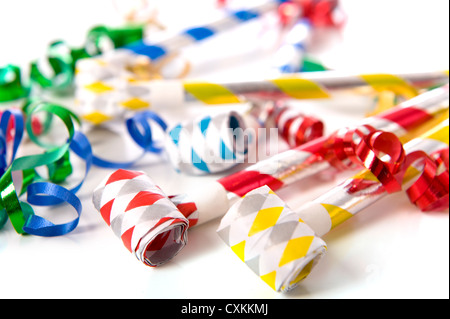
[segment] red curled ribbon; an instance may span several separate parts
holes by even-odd
[[[372,172],[388,193],[401,191],[406,171],[417,162],[422,164],[421,174],[416,180],[406,191],[410,201],[423,211],[436,211],[448,208],[449,190],[449,169],[448,148],[429,155],[422,151],[415,151],[406,155],[402,144],[396,135],[392,133],[376,130],[367,125],[352,129],[341,129],[329,138],[321,155],[339,170],[347,169],[362,165]],[[354,192],[368,187],[374,183],[358,183],[353,185],[350,191]]]
[[[278,13],[281,25],[286,26],[298,19],[300,12],[303,19],[306,18],[311,22],[312,26],[319,27],[341,27],[342,22],[337,21],[333,13],[334,13],[339,4],[337,0],[292,0],[281,3],[278,8]]]
[[[422,173],[413,185],[406,190],[407,194],[411,201],[423,211],[439,211],[449,207],[449,164],[448,160],[449,152],[449,148],[434,153],[429,156],[423,152],[419,151],[409,154],[408,157],[410,164],[424,158],[424,168]],[[441,168],[445,170],[439,174]],[[404,166],[409,167],[409,165]]]

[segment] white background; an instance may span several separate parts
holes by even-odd
[[[111,171],[93,167],[78,195],[84,205],[79,227],[65,236],[50,238],[17,235],[9,222],[0,231],[0,298],[449,298],[449,231],[448,212],[423,214],[409,203],[405,194],[399,193],[385,198],[324,236],[329,251],[311,274],[299,287],[287,294],[276,293],[246,267],[216,235],[219,219],[189,230],[189,243],[170,263],[155,269],[144,266],[131,255],[104,222],[91,203],[92,190]],[[448,69],[449,47],[449,2],[445,0],[418,1],[404,0],[389,0],[366,1],[349,0],[341,2],[348,19],[340,39],[320,55],[323,62],[337,70],[360,72],[406,72]],[[63,39],[75,46],[82,44],[87,30],[96,24],[121,25],[122,20],[111,0],[86,1],[17,0],[0,2],[0,65],[11,63],[27,68],[29,62],[43,55],[49,42],[56,39]],[[267,65],[256,59],[254,45],[266,48],[264,38],[245,39],[241,31],[238,36],[225,36],[184,54],[199,65],[190,76],[230,79],[253,75],[264,75]],[[157,1],[160,21],[172,30],[189,27],[202,20],[206,21],[214,9],[214,1],[167,1]],[[150,175],[167,194],[175,194],[217,177],[193,177],[175,173],[163,157],[148,155],[136,167]],[[347,176],[343,173],[334,182],[312,179],[293,185],[277,193],[293,207],[313,199]],[[343,125],[351,124],[364,116],[367,107],[343,106],[337,107],[327,104],[310,111],[324,118],[328,133]],[[125,146],[125,137],[88,133],[95,151],[111,158],[120,154],[110,148],[114,140],[123,142],[118,146],[137,152],[131,145]],[[35,213],[47,216],[56,223],[69,221],[75,215],[66,207],[47,209],[37,208]],[[178,120],[182,115],[161,112],[170,121]],[[66,100],[67,106],[72,106],[71,98]],[[24,147],[32,147],[26,141]],[[225,61],[231,54],[234,58]]]

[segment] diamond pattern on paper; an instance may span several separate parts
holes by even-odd
[[[326,249],[326,244],[314,234],[313,230],[299,218],[295,212],[291,211],[281,199],[267,186],[263,186],[250,192],[233,205],[222,220],[217,233],[230,247],[235,254],[242,260],[264,281],[275,290],[282,291],[291,289],[307,276],[315,264],[321,257]]]

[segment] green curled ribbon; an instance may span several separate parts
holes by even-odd
[[[26,97],[29,93],[29,89],[23,85],[21,76],[21,72],[20,68],[14,65],[8,65],[0,69],[0,102],[6,102],[15,100]]]
[[[30,139],[36,144],[45,149],[44,154],[31,155],[25,156],[15,159],[0,178],[0,226],[6,222],[5,211],[17,233],[22,234],[26,233],[24,227],[29,219],[34,215],[33,210],[29,204],[19,200],[19,196],[24,193],[24,190],[33,183],[39,182],[44,179],[36,173],[36,168],[42,166],[48,166],[50,178],[62,182],[71,172],[71,166],[67,164],[69,160],[68,156],[69,148],[75,134],[75,124],[81,125],[81,122],[75,114],[66,108],[53,104],[44,102],[40,102],[30,106],[26,123],[26,129]],[[39,112],[47,112],[57,117],[63,122],[68,134],[67,140],[61,145],[56,145],[41,141],[33,132],[31,121],[32,115]],[[17,172],[22,173],[23,179],[19,191],[17,191],[13,181],[13,174],[17,174]],[[72,202],[78,200],[75,197]],[[80,204],[76,204],[79,209]]]
[[[144,33],[144,25],[131,25],[126,27],[116,28],[112,28],[104,26],[97,26],[92,28],[88,32],[86,43],[86,48],[88,52],[92,55],[97,55],[103,53],[105,50],[105,46],[112,49],[122,47],[135,42],[142,40]]]
[[[34,61],[30,63],[30,78],[31,82],[41,89],[48,90],[61,95],[73,93],[73,85],[75,73],[75,68],[77,61],[83,58],[88,58],[103,53],[108,46],[112,49],[122,47],[143,39],[145,25],[132,25],[117,28],[113,28],[104,26],[97,26],[92,28],[88,31],[84,46],[80,48],[71,48],[65,42],[60,40],[50,43],[45,60],[48,64],[50,69],[53,74],[49,75],[42,68],[38,60]],[[22,85],[19,66],[8,65],[0,70],[0,102],[10,101],[28,96],[31,90]]]
[[[53,72],[53,76],[49,77],[44,74],[41,70],[38,61],[31,62],[30,75],[31,81],[42,88],[52,90],[57,93],[66,93],[71,91],[74,77],[76,63],[79,59],[89,57],[89,55],[84,48],[69,48],[65,42],[61,41],[55,41],[50,44],[47,53],[47,60]]]

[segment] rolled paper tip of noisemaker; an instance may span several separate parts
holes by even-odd
[[[118,49],[98,56],[81,59],[76,62],[76,71],[75,83],[78,89],[85,89],[85,86],[90,85],[92,86],[101,81],[109,80],[113,80],[117,78],[130,81],[139,80],[139,72],[136,72],[136,68],[144,66],[149,66],[151,63],[149,57],[137,55],[127,50],[122,49]],[[92,92],[103,93],[107,91],[102,91],[98,87],[91,87]]]
[[[166,136],[166,140],[165,149],[174,168],[180,172],[195,175],[209,174],[222,172],[244,162],[250,149],[256,142],[256,130],[245,130],[249,128],[255,129],[252,124],[235,111],[221,113],[216,115],[203,117],[196,120],[178,124],[171,128]]]
[[[260,278],[276,291],[284,292],[295,288],[303,279],[307,277],[313,268],[323,256],[327,248],[325,242],[315,234],[313,230],[305,223],[267,186],[262,186],[251,191],[233,205],[222,219],[217,231],[219,235],[231,248],[241,260],[245,262]]]
[[[120,238],[127,249],[146,265],[153,267],[158,266],[166,262],[176,255],[187,244],[187,230],[189,222],[186,218],[176,207],[172,202],[150,178],[142,172],[119,169],[105,178],[93,192],[93,204],[105,221],[112,229],[116,236]]]

